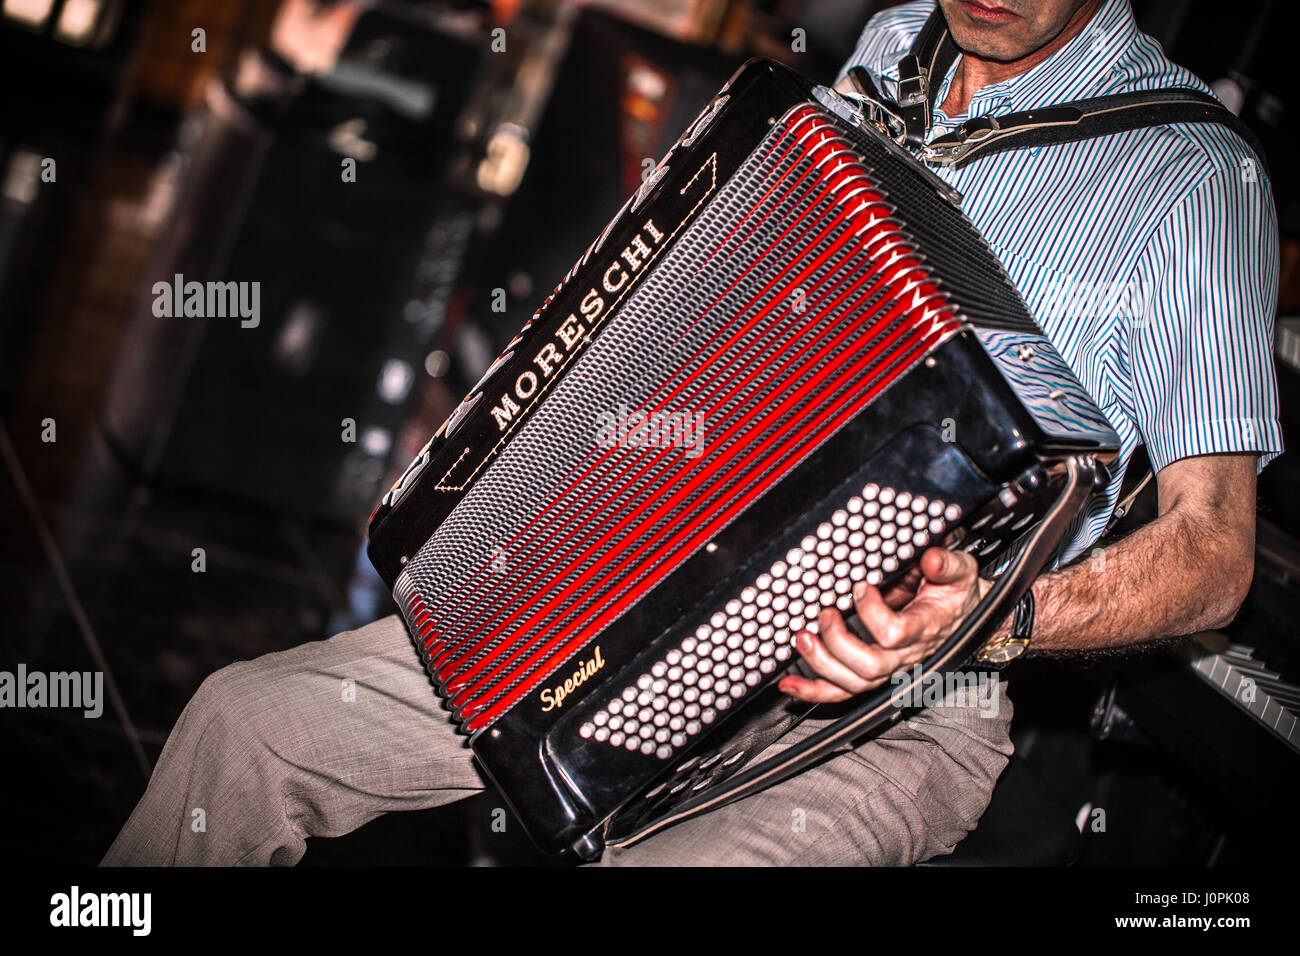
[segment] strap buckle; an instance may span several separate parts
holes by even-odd
[[[908,76],[900,76],[898,83],[898,102],[901,107],[915,107],[926,103],[929,91],[928,77],[923,71],[919,71],[915,74]]]
[[[961,138],[968,142],[977,142],[998,131],[1002,128],[995,116],[982,116],[964,123],[961,130]]]
[[[942,144],[931,144],[923,147],[918,157],[926,163],[946,168],[958,164],[976,145],[963,140]]]
[[[905,143],[918,147],[923,143],[930,123],[929,100],[929,77],[918,56],[910,55],[903,58],[898,64],[899,78],[897,83],[898,97],[898,106],[905,124]]]
[[[992,116],[984,116],[969,120],[951,133],[927,145],[921,150],[920,158],[929,163],[945,167],[953,166],[963,159],[985,139],[1001,131],[1002,127],[997,118]]]

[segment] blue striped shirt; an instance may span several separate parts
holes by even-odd
[[[1003,152],[973,161],[960,170],[930,167],[964,195],[963,209],[995,251],[1043,329],[1122,438],[1121,457],[1109,488],[1076,523],[1061,559],[1064,563],[1087,549],[1102,533],[1118,499],[1123,475],[1133,451],[1144,442],[1155,471],[1184,457],[1227,452],[1257,452],[1259,468],[1283,450],[1272,347],[1279,270],[1276,215],[1266,175],[1245,143],[1220,124],[1183,124],[1149,128],[1079,142]],[[1109,0],[1070,43],[1023,75],[979,89],[965,114],[949,117],[936,109],[930,138],[949,131],[972,116],[1004,114],[1087,97],[1176,86],[1208,91],[1204,82],[1166,58],[1158,42],[1138,30],[1127,0]],[[898,64],[936,4],[922,0],[888,10],[870,19],[844,72],[856,64],[866,68],[886,95],[897,97]],[[936,103],[945,101],[956,63],[940,87]]]

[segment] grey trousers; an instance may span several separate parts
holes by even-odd
[[[485,789],[466,746],[433,692],[399,617],[388,617],[355,631],[229,666],[208,677],[187,705],[166,743],[145,794],[103,860],[103,865],[292,865],[303,857],[306,838],[343,835],[386,812],[432,808]],[[875,739],[754,796],[674,826],[629,847],[605,852],[602,865],[905,865],[949,852],[977,823],[1012,750],[1008,733],[1012,706],[999,685],[997,708],[951,705],[951,698],[895,725]]]

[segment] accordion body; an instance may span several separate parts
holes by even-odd
[[[774,683],[798,661],[791,642],[827,606],[850,614],[856,581],[885,586],[907,572],[927,545],[959,548],[991,567],[1037,530],[1036,563],[984,618],[1000,621],[1088,499],[1119,445],[1115,433],[1039,328],[950,188],[859,117],[852,101],[761,59],[739,69],[475,386],[375,510],[370,527],[370,558],[390,586],[436,689],[481,762],[537,844],[591,858],[604,847],[715,803],[808,708],[779,693]],[[930,671],[964,665],[981,638],[971,629],[925,665]],[[878,694],[863,704],[855,733],[896,718],[900,709]]]

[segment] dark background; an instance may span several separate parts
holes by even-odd
[[[555,1],[320,3],[310,0],[3,0],[0,27],[0,423],[0,669],[102,670],[113,697],[98,721],[55,710],[0,712],[0,843],[9,861],[95,864],[139,797],[172,723],[205,675],[232,661],[322,638],[390,612],[391,602],[361,552],[366,517],[377,498],[634,187],[736,65],[750,55],[775,56],[829,83],[870,15],[890,3],[795,0],[628,0],[580,7]],[[1174,655],[1163,651],[1120,663],[1025,662],[1012,673],[1017,753],[1059,806],[1083,819],[1105,806],[1107,829],[1084,827],[1070,856],[1081,864],[1261,862],[1282,853],[1297,754],[1194,678]],[[1283,238],[1278,364],[1285,428],[1294,435],[1300,367],[1300,233],[1286,4],[1243,0],[1231,8],[1182,0],[1133,0],[1140,25],[1237,105],[1268,149]],[[512,824],[504,836],[486,826],[498,799],[489,794],[442,810],[385,817],[340,840],[310,842],[305,864],[540,862]],[[1300,676],[1295,650],[1300,523],[1290,454],[1263,473],[1257,585],[1227,637],[1268,662],[1283,694]],[[179,272],[190,278],[261,282],[261,325],[154,318],[152,284]],[[356,183],[340,182],[340,163],[356,160]],[[193,573],[193,549],[204,548],[206,571]],[[493,29],[504,28],[505,51],[492,50]],[[54,182],[40,179],[44,160],[55,160]]]

